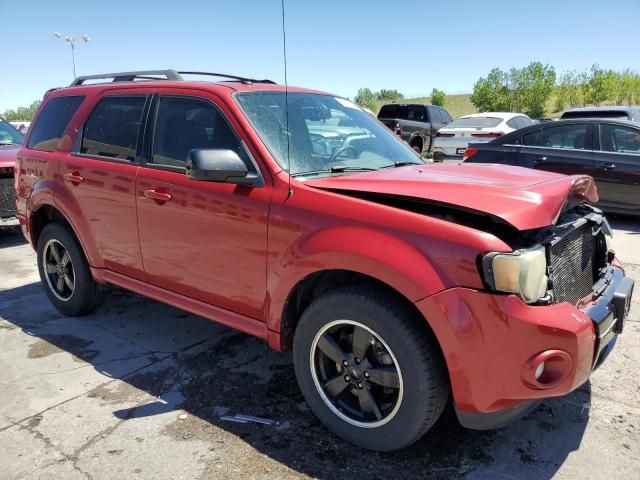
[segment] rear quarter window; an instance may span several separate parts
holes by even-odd
[[[27,147],[31,149],[51,152],[57,149],[58,144],[70,120],[84,100],[85,96],[65,96],[53,98],[45,104],[31,129]]]

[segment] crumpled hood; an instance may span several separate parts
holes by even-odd
[[[598,200],[595,184],[591,177],[577,175],[569,176],[519,167],[485,164],[425,164],[315,179],[305,181],[305,185],[337,192],[362,192],[399,197],[411,197],[456,207],[462,210],[484,213],[497,218],[520,230],[540,228],[554,223],[567,205],[576,205],[587,201],[594,202]]]
[[[15,165],[17,155],[22,145],[0,145],[0,168],[5,167],[14,167]]]

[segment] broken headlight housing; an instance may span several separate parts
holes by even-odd
[[[525,303],[534,303],[547,296],[548,284],[546,250],[543,245],[508,253],[489,253],[482,258],[482,266],[485,279],[490,288],[496,291],[518,294]]]

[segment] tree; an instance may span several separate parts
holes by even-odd
[[[555,69],[551,66],[537,62],[533,62],[522,69],[512,68],[508,73],[494,67],[485,78],[481,78],[475,83],[471,101],[479,111],[523,111],[534,117],[545,116],[545,105],[553,90],[556,78]]]
[[[587,98],[588,102],[598,106],[615,96],[616,82],[616,74],[611,70],[606,70],[601,68],[595,63],[591,68],[591,74],[587,83],[587,89],[588,93]]]
[[[556,80],[556,76],[555,69],[549,65],[544,65],[539,62],[533,62],[520,71],[518,76],[517,89],[520,95],[520,99],[519,110],[523,110],[530,116],[536,118],[544,117],[546,103],[553,91]]]
[[[404,95],[397,90],[393,89],[394,90],[388,89],[381,89],[377,94],[377,100],[394,102],[404,98]]]
[[[510,104],[509,91],[507,83],[508,78],[508,74],[497,68],[493,68],[489,73],[486,78],[482,77],[474,84],[474,91],[470,98],[475,107],[480,111],[508,111]]]
[[[445,103],[446,95],[444,92],[439,90],[435,88],[433,88],[431,95],[431,104],[438,106],[443,107]]]
[[[360,88],[354,100],[356,104],[374,111],[377,109],[377,95],[368,88]]]
[[[37,110],[41,102],[40,100],[36,100],[27,107],[19,107],[15,110],[10,109],[5,111],[4,115],[8,121],[31,121]]]

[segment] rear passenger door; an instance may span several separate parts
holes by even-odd
[[[640,213],[640,129],[622,125],[602,123],[599,127],[599,132],[596,136],[599,146],[599,150],[596,154],[596,168],[593,174],[597,184],[601,205],[608,207],[630,209]]]
[[[60,174],[78,212],[86,220],[90,234],[105,267],[116,272],[138,279],[145,278],[139,247],[134,185],[138,167],[136,161],[141,145],[141,127],[151,97],[146,93],[136,93],[136,90],[128,89],[121,92],[111,91],[106,95],[97,98],[81,128],[73,151],[62,160]]]
[[[517,154],[523,165],[532,168],[560,173],[569,175],[580,174],[592,175],[594,170],[591,125],[590,123],[578,124],[557,125],[546,127],[524,134],[521,139],[522,144]]]
[[[267,222],[272,187],[270,180],[261,188],[193,180],[185,175],[185,165],[191,149],[231,149],[237,152],[251,171],[256,169],[249,151],[238,133],[239,127],[222,102],[211,93],[186,90],[160,90],[151,111],[147,132],[145,157],[138,176],[136,191],[140,244],[148,282],[172,292],[254,318],[262,318],[266,294]]]

